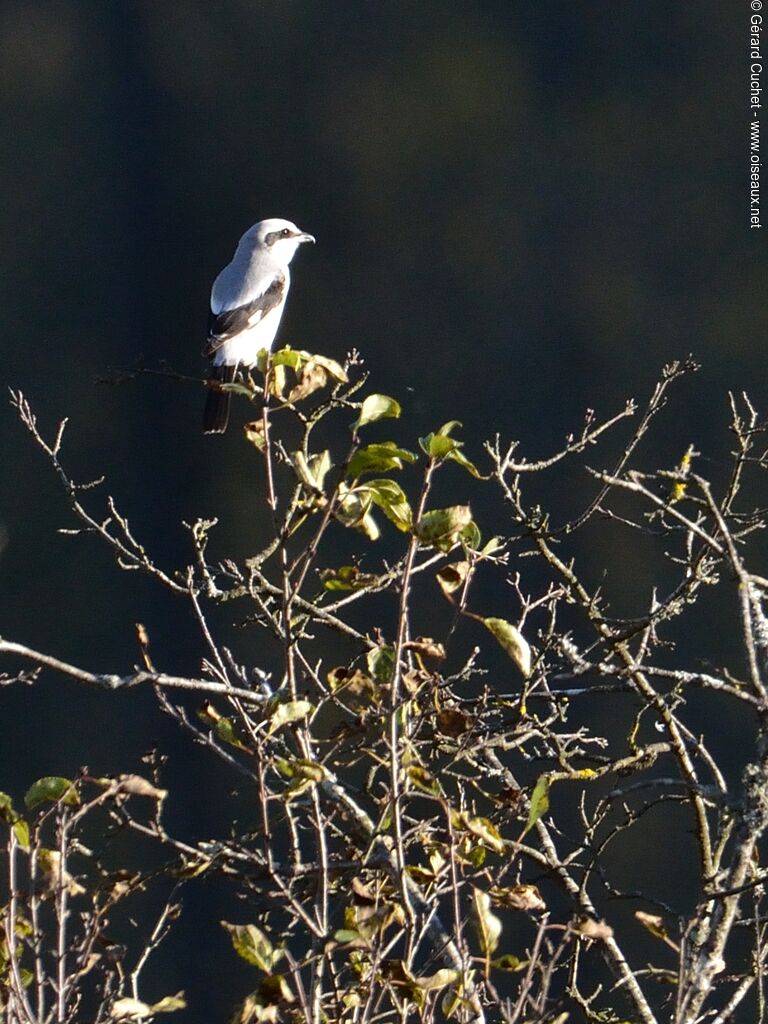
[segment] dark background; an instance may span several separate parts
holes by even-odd
[[[765,248],[760,232],[748,227],[748,4],[465,2],[118,2],[86,4],[30,1],[6,4],[0,16],[0,230],[0,329],[5,383],[28,394],[46,430],[70,416],[63,457],[77,480],[107,474],[109,492],[168,569],[190,558],[183,520],[218,514],[217,555],[255,551],[264,528],[254,458],[235,430],[220,439],[200,435],[202,389],[150,377],[112,387],[95,381],[140,356],[200,376],[209,287],[246,227],[265,216],[288,216],[319,240],[299,254],[280,340],[337,358],[357,346],[379,390],[398,396],[405,406],[404,442],[452,417],[462,418],[470,455],[497,431],[535,457],[557,447],[590,407],[607,416],[629,397],[646,398],[663,363],[693,352],[703,369],[682,387],[649,460],[672,466],[692,441],[716,470],[728,449],[726,392],[747,387],[758,409],[768,405],[765,375]],[[93,539],[59,537],[55,528],[72,524],[53,475],[8,406],[0,409],[3,551],[0,560],[0,633],[96,670],[128,672],[137,658],[132,623],[146,621],[161,668],[196,673],[203,650],[184,608],[144,580],[116,572],[109,553]],[[172,820],[212,836],[226,819],[226,780],[210,762],[193,754],[145,695],[90,694],[48,674],[37,689],[4,693],[1,787],[17,794],[44,772],[71,775],[87,760],[98,771],[138,768],[137,756],[156,740],[171,751]],[[204,947],[187,931],[151,997],[185,986],[196,1007],[188,1019],[221,1019],[245,985],[214,922],[227,914],[209,893],[191,900],[190,918],[208,929]],[[619,605],[650,592],[645,554],[607,536],[601,543],[613,560]],[[217,991],[189,980],[214,966],[231,980]],[[704,614],[701,627],[710,647],[718,632]]]

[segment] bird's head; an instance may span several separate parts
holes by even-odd
[[[258,249],[269,254],[279,263],[283,265],[289,264],[299,246],[305,242],[315,242],[315,238],[311,235],[302,231],[292,222],[279,218],[270,218],[261,221],[252,226],[245,234],[241,240],[241,246],[244,242],[252,250]]]

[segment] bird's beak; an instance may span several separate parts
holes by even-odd
[[[314,244],[316,241],[315,237],[310,234],[302,232],[295,236],[295,239],[299,244],[308,242]]]

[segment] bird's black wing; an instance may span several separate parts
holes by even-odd
[[[208,335],[203,355],[211,357],[225,342],[257,324],[272,310],[284,301],[286,281],[285,276],[278,272],[271,280],[263,292],[249,302],[231,309],[222,310],[218,313],[211,312],[209,316]]]

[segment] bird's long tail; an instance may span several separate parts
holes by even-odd
[[[229,392],[220,390],[215,383],[209,385],[203,417],[203,428],[205,433],[222,433],[226,431],[229,419],[231,396]],[[220,365],[211,367],[209,382],[230,383],[234,381],[237,367],[233,365]]]

